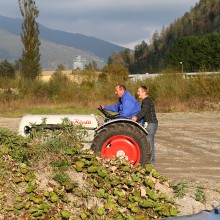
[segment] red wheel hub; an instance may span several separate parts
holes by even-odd
[[[128,159],[133,163],[131,164],[136,165],[139,163],[140,159],[140,150],[137,143],[131,138],[127,136],[123,135],[117,135],[108,139],[103,145],[101,152],[101,156],[106,158],[110,158],[111,159],[115,157],[128,157]]]

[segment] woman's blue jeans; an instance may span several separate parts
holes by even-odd
[[[151,163],[154,164],[155,162],[155,150],[154,141],[154,137],[156,133],[158,127],[158,123],[149,123],[146,130],[147,130],[148,134],[148,139],[150,143],[152,151],[152,156]]]

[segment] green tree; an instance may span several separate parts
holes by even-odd
[[[18,71],[19,75],[21,71],[22,61],[21,59],[17,59],[19,60],[15,60],[14,64],[14,68],[17,73]]]
[[[41,70],[40,59],[40,49],[39,30],[38,23],[36,22],[36,18],[37,18],[39,14],[39,9],[38,11],[36,4],[35,6],[35,1],[31,0],[18,0],[21,13],[22,16],[24,20],[23,19],[22,30],[21,39],[24,47],[23,49],[21,61],[22,62],[21,71],[22,75],[24,78],[33,79],[40,75]]]
[[[90,70],[98,70],[97,63],[94,61],[91,62],[87,65],[85,65],[85,69]]]
[[[135,57],[135,61],[138,62],[142,60],[147,57],[149,50],[147,42],[146,44],[145,41],[142,41],[142,43],[135,46],[134,57]]]
[[[64,71],[65,70],[65,66],[63,64],[59,64],[57,67],[56,71]]]
[[[9,63],[6,59],[0,63],[0,76],[4,77],[8,77],[12,78],[15,77],[15,70],[13,64]]]
[[[108,58],[108,60],[107,64],[110,65],[114,63],[117,55],[115,52],[112,52],[111,56]]]
[[[220,68],[220,58],[219,54],[220,48],[220,33],[216,32],[211,33],[201,37],[193,36],[183,37],[175,42],[170,49],[165,59],[167,65],[175,68],[180,69],[179,61],[183,62],[184,66],[184,72],[207,71],[218,71]]]
[[[110,82],[114,82],[115,84],[120,83],[122,83],[128,80],[129,76],[128,68],[124,67],[123,65],[117,64],[112,64],[110,65],[106,65],[103,69],[101,76],[103,78]]]
[[[124,67],[125,65],[126,67],[133,63],[134,61],[134,56],[132,51],[131,53],[131,50],[127,48],[123,51],[122,52],[123,59],[124,63]]]
[[[110,65],[113,63],[111,55],[108,59],[107,64]]]

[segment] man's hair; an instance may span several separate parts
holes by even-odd
[[[124,90],[125,92],[126,88],[123,84],[118,84],[118,86],[120,90]]]
[[[138,88],[141,88],[147,95],[149,92],[149,91],[147,87],[145,86],[141,86]]]

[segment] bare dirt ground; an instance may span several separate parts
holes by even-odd
[[[159,124],[157,133],[155,137],[156,155],[156,161],[155,168],[162,173],[172,179],[180,179],[195,180],[204,183],[211,184],[220,183],[220,112],[205,112],[203,113],[166,113],[158,114]]]
[[[182,214],[192,214],[202,210],[209,209],[209,210],[220,205],[220,112],[185,113],[182,112],[178,113],[158,113],[159,127],[155,137],[156,159],[155,169],[163,175],[168,177],[172,182],[188,181],[199,186],[205,186],[206,200],[208,201],[204,204],[197,202],[194,195],[189,193],[188,197],[181,199],[177,201],[182,208],[181,210]],[[13,130],[17,131],[18,129],[20,118],[0,118],[0,127],[7,127]]]

